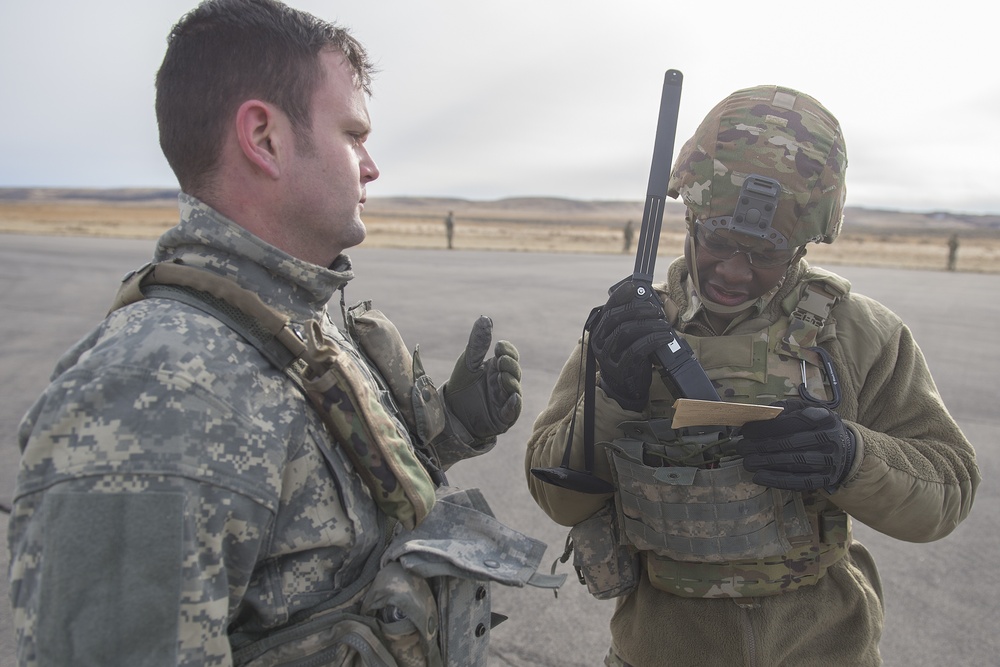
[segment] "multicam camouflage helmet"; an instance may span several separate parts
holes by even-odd
[[[750,228],[735,211],[747,176],[761,177],[753,180],[765,190],[774,181],[781,185],[773,221],[762,220],[754,235],[774,241],[778,247],[797,247],[810,242],[832,243],[839,233],[842,225],[847,159],[841,128],[835,117],[812,97],[791,89],[774,86],[761,86],[737,91],[716,105],[682,148],[674,164],[667,192],[673,198],[680,196],[688,209],[688,225],[693,225],[696,220],[716,228],[728,227],[751,234]]]

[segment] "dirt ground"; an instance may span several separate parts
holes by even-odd
[[[622,226],[582,215],[564,211],[559,213],[507,209],[483,214],[458,211],[453,245],[455,251],[472,250],[578,253],[623,253]],[[139,203],[0,201],[0,233],[100,236],[154,239],[177,221],[176,205],[172,202]],[[852,230],[849,218],[839,239],[832,245],[810,245],[807,257],[814,263],[830,265],[843,264],[937,270],[947,269],[948,229],[883,231],[868,227]],[[363,215],[368,229],[367,247],[446,248],[443,213],[427,211],[423,202],[415,202],[412,209],[372,206]],[[956,267],[958,271],[1000,273],[1000,233],[962,233]],[[671,211],[665,216],[659,246],[662,253],[674,255],[682,253],[684,235],[682,219]],[[641,217],[641,210],[636,210],[636,225]]]

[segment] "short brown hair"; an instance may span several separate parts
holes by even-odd
[[[341,51],[354,70],[357,85],[370,96],[373,66],[364,47],[344,29],[274,0],[207,0],[181,18],[170,32],[166,54],[156,77],[156,112],[161,147],[183,190],[195,195],[209,186],[219,158],[226,125],[242,102],[255,97],[278,106],[290,117],[297,138],[309,143],[310,102],[323,74],[319,53],[332,49]]]

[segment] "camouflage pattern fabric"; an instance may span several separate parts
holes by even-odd
[[[673,198],[680,197],[696,219],[705,220],[733,215],[744,179],[751,174],[775,179],[782,187],[772,227],[787,237],[790,248],[812,242],[832,243],[840,232],[846,195],[845,175],[847,164],[844,140],[838,121],[830,112],[812,97],[791,89],[774,86],[760,86],[737,91],[714,107],[679,152],[671,172],[668,193]]]
[[[798,388],[804,381],[811,396],[830,398],[831,389],[825,382],[822,363],[818,354],[808,349],[817,345],[820,328],[797,318],[783,317],[769,327],[754,333],[719,337],[701,337],[681,334],[688,342],[724,401],[754,404],[766,404],[788,398],[799,398]],[[813,295],[806,283],[802,293]]]
[[[430,454],[433,463],[446,472],[455,462],[488,453],[496,444],[498,438],[476,439],[446,405],[443,393],[425,373],[418,345],[411,356],[399,332],[383,313],[373,307],[371,301],[364,301],[347,310],[347,322],[352,338],[378,368],[411,433],[416,434],[423,452]]]
[[[376,502],[389,515],[400,521],[405,528],[413,528],[426,517],[435,501],[434,485],[423,466],[414,453],[413,445],[391,420],[384,417],[385,409],[379,401],[377,389],[359,380],[348,355],[342,348],[326,343],[318,322],[312,321],[306,331],[306,354],[310,367],[302,377],[304,387],[335,437],[351,458],[359,475],[365,480]]]
[[[786,553],[791,547],[790,539],[807,535],[811,532],[799,494],[759,486],[751,481],[752,474],[745,471],[738,460],[723,461],[718,467],[707,469],[673,466],[656,467],[644,465],[627,455],[622,443],[616,442],[609,453],[615,474],[620,523],[626,540],[640,550],[651,551],[677,560],[696,562],[728,562],[755,557],[773,557]]]
[[[443,667],[443,658],[438,645],[438,606],[429,583],[404,571],[397,563],[379,568],[360,601],[360,611],[323,610],[307,621],[286,627],[262,636],[236,636],[233,664],[242,667],[291,667],[295,665],[335,665],[339,667]]]
[[[683,597],[742,597],[772,595],[816,582],[829,565],[845,555],[851,542],[846,514],[814,507],[815,496],[755,485],[728,444],[696,451],[715,452],[704,459],[711,465],[690,466],[677,462],[667,466],[670,451],[683,451],[684,441],[668,429],[641,429],[632,424],[629,437],[616,440],[606,449],[614,476],[619,524],[623,541],[641,552],[652,586]],[[762,404],[797,396],[799,384],[804,383],[812,396],[829,397],[817,354],[806,349],[816,345],[832,305],[850,288],[840,279],[825,282],[821,272],[784,300],[785,315],[756,333],[718,337],[685,336],[724,401]],[[661,396],[667,388],[655,385],[650,401],[663,405],[672,404],[672,397]]]
[[[546,575],[536,572],[546,548],[544,543],[505,526],[497,520],[480,490],[441,487],[432,513],[420,526],[397,536],[383,554],[383,563],[399,563],[405,573],[428,580],[434,588],[438,609],[439,644],[444,655],[444,664],[450,667],[468,667],[487,664],[490,631],[492,627],[490,582],[519,587],[527,585],[555,589],[562,585],[566,575]]]
[[[361,601],[360,614],[338,611],[319,613],[310,621],[242,644],[236,653],[236,664],[247,667],[290,667],[295,664],[397,667],[470,667],[487,664],[490,629],[493,625],[491,607],[491,582],[520,587],[527,585],[557,588],[566,577],[541,575],[536,572],[546,545],[498,523],[480,491],[440,487],[430,515],[414,530],[399,532],[381,556],[377,575]]]
[[[352,338],[356,341],[368,359],[377,366],[402,415],[412,431],[417,432],[417,419],[414,413],[411,395],[416,379],[413,360],[399,332],[383,313],[374,307],[371,301],[365,300],[347,310],[347,326]]]
[[[256,295],[213,273],[173,262],[147,265],[124,281],[114,301],[113,310],[140,300],[144,294],[175,299],[204,310],[227,324],[250,342],[278,368],[287,372],[300,384],[337,440],[343,444],[380,508],[409,529],[426,516],[434,500],[434,484],[406,438],[398,430],[399,420],[388,413],[394,404],[381,393],[376,394],[345,351],[324,341],[321,327],[315,320],[296,328],[279,312],[267,306]],[[410,356],[403,350],[385,350],[389,354],[402,352],[407,360]]]
[[[11,596],[20,665],[84,654],[100,641],[119,641],[121,664],[138,664],[151,645],[172,644],[175,652],[161,659],[175,665],[229,665],[229,632],[265,633],[298,619],[363,578],[365,564],[384,544],[387,521],[341,447],[331,445],[330,433],[301,391],[228,327],[198,310],[167,299],[150,299],[114,312],[58,362],[50,385],[23,420],[18,439],[23,452],[9,533]],[[342,255],[330,270],[302,262],[269,246],[197,200],[180,195],[181,223],[161,236],[153,261],[179,260],[232,279],[296,322],[319,321],[325,338],[339,342],[365,373],[364,363],[326,313],[326,304],[353,276],[348,258]],[[160,589],[153,578],[137,578],[145,585],[127,590],[83,536],[57,549],[52,543],[68,519],[52,512],[54,494],[67,494],[84,515],[116,522],[116,530],[181,522],[176,533],[163,529],[163,540],[131,545],[120,557],[123,567],[150,559],[151,551],[171,553],[181,594]],[[76,634],[44,623],[40,602],[72,594],[75,587],[107,590],[108,597],[67,612],[77,624]],[[144,495],[182,498],[180,512],[167,511],[171,503],[148,503],[141,512],[106,515],[92,498],[103,494],[112,499]],[[174,627],[144,623],[148,607],[166,609]]]
[[[682,597],[707,598],[746,598],[776,595],[816,583],[826,572],[828,568],[846,555],[851,545],[850,519],[844,512],[835,511],[811,516],[813,523],[811,539],[790,549],[777,557],[736,560],[730,562],[710,563],[683,562],[648,551],[641,553],[650,582],[655,588]]]
[[[572,549],[574,567],[587,586],[591,595],[600,600],[609,599],[626,595],[634,590],[638,582],[638,552],[620,538],[613,506],[610,504],[586,520],[571,528],[567,549]]]

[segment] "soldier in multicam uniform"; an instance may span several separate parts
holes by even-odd
[[[18,435],[23,452],[10,526],[10,587],[20,665],[315,665],[484,665],[490,626],[489,580],[522,586],[541,555],[542,543],[504,529],[505,540],[478,540],[498,527],[479,493],[443,486],[443,471],[460,458],[486,453],[520,414],[520,370],[515,347],[501,340],[490,355],[491,320],[481,317],[447,384],[436,389],[385,317],[367,305],[345,312],[346,332],[335,325],[326,305],[354,276],[345,249],[363,241],[366,186],[380,175],[364,144],[371,128],[366,103],[372,68],[364,48],[344,30],[271,0],[208,0],[174,25],[157,79],[157,111],[162,147],[181,184],[180,223],[158,239],[152,264],[128,279],[109,317],[58,361],[51,384],[25,417]]]
[[[806,263],[807,242],[833,242],[841,228],[847,159],[839,122],[810,96],[787,88],[764,86],[741,90],[719,102],[680,151],[670,177],[669,193],[685,202],[688,231],[684,256],[670,265],[666,283],[655,285],[667,320],[652,305],[636,302],[627,288],[614,290],[587,334],[599,371],[593,405],[597,451],[591,473],[613,485],[614,493],[580,493],[527,474],[535,501],[557,522],[570,527],[575,563],[595,597],[617,599],[607,665],[878,665],[883,612],[879,575],[870,554],[850,536],[852,517],[898,539],[921,542],[944,538],[968,515],[980,477],[972,448],[942,403],[922,355],[907,326],[883,305],[851,291],[847,280]],[[736,432],[672,429],[674,397],[654,374],[649,352],[672,339],[666,321],[688,342],[723,401],[782,406],[773,420],[748,422]],[[586,401],[579,398],[583,340],[560,377],[527,445],[527,469],[559,467],[566,446],[570,448],[569,469],[585,469],[584,429],[569,427],[583,417]]]

